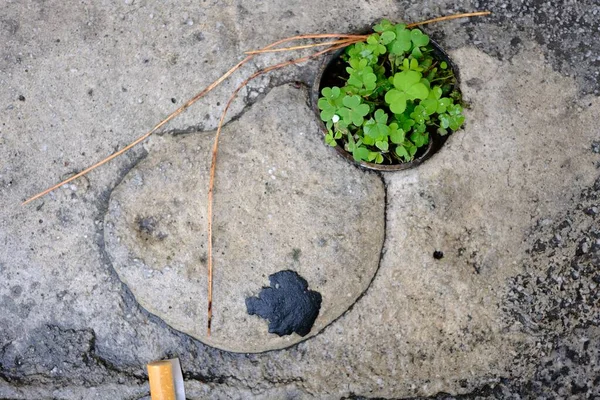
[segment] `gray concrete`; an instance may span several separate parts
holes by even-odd
[[[0,399],[142,399],[148,396],[144,363],[163,357],[181,357],[189,398],[415,398],[590,398],[600,395],[599,229],[597,220],[600,185],[597,168],[600,162],[598,81],[599,43],[591,39],[598,35],[600,9],[592,0],[574,3],[477,1],[445,2],[275,2],[181,2],[174,4],[136,0],[111,2],[4,1],[0,21],[0,239]],[[384,248],[377,273],[364,296],[319,334],[287,349],[258,354],[231,353],[216,349],[176,329],[147,310],[139,294],[139,282],[120,279],[114,250],[106,243],[105,216],[110,223],[112,198],[146,166],[182,145],[188,153],[212,131],[229,92],[250,71],[276,61],[274,56],[260,58],[173,123],[162,136],[30,206],[20,207],[20,201],[132,140],[240,59],[240,52],[298,32],[354,31],[383,16],[409,21],[484,7],[496,12],[491,18],[441,23],[428,29],[459,64],[465,98],[471,104],[465,129],[452,136],[442,151],[416,170],[383,175],[387,198]],[[312,83],[315,65],[304,65],[254,81],[233,108],[227,130],[246,124],[248,131],[271,122],[260,119],[269,114],[298,122],[310,135],[319,135],[303,101],[305,88],[290,89],[286,82]],[[286,107],[273,105],[268,94],[286,97]],[[234,177],[220,182],[222,189],[239,184]],[[304,167],[319,171],[319,160],[310,159]],[[445,253],[440,261],[431,257],[434,249]],[[156,191],[185,184],[177,180]],[[182,210],[190,213],[199,206],[190,204]],[[144,204],[131,200],[132,210]]]
[[[149,156],[137,165],[113,191],[105,224],[106,247],[115,270],[143,307],[176,329],[191,335],[212,346],[231,351],[253,353],[288,347],[317,333],[347,310],[368,287],[378,267],[384,238],[385,198],[383,181],[376,174],[360,170],[337,155],[334,149],[325,146],[313,113],[308,107],[305,90],[285,85],[275,88],[238,120],[231,123],[223,130],[217,167],[214,203],[214,285],[212,335],[206,337],[207,291],[207,259],[206,234],[208,181],[214,133],[161,137],[149,142]],[[262,287],[269,285],[268,276],[285,269],[296,270],[323,299],[319,315],[309,336],[267,334],[267,321],[246,313],[245,298],[258,295]]]

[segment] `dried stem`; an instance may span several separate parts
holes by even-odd
[[[227,112],[238,93],[244,87],[253,79],[270,71],[306,61],[324,54],[347,46],[350,43],[337,44],[329,48],[307,56],[273,65],[260,70],[254,73],[240,84],[234,91],[228,101],[222,113],[215,136],[212,151],[208,196],[207,215],[208,221],[207,225],[208,271],[208,303],[207,326],[207,336],[211,335],[212,311],[213,273],[213,259],[212,255],[213,251],[212,231],[213,219],[213,203],[214,183],[219,139]],[[356,42],[362,40],[362,38],[358,38],[348,42]]]
[[[259,54],[280,52],[291,51],[311,48],[324,46],[328,46],[345,43],[349,43],[350,44],[355,43],[358,41],[366,39],[368,35],[362,35],[355,38],[351,38],[325,42],[309,44],[290,47],[274,49],[256,50],[245,52],[245,54]]]
[[[39,193],[24,201],[21,205],[25,205],[35,200],[88,173],[126,152],[147,138],[170,121],[183,112],[193,104],[216,87],[242,66],[253,58],[255,55],[249,55],[207,87],[197,94],[176,110],[156,125],[149,131],[132,142],[125,147],[82,171]],[[279,40],[267,46],[261,50],[267,50],[281,44],[296,40],[344,37],[355,37],[358,35],[332,34],[308,34],[304,35],[299,35]]]
[[[482,11],[480,12],[462,13],[430,19],[425,21],[407,24],[407,28],[411,28],[422,25],[438,22],[462,18],[472,17],[479,16],[483,16],[491,14],[491,11]]]

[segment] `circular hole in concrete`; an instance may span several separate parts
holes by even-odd
[[[321,92],[323,88],[336,86],[342,88],[346,85],[349,74],[346,69],[350,65],[342,57],[347,48],[343,48],[329,55],[324,56],[316,76],[311,92],[311,101],[312,107],[316,114],[320,128],[326,135],[327,129],[325,124],[320,117],[320,110],[318,106],[318,100],[322,96]],[[338,145],[334,147],[338,153],[351,162],[356,163],[365,168],[383,171],[395,171],[413,168],[421,164],[441,148],[452,131],[448,130],[450,134],[443,136],[439,135],[435,127],[428,126],[429,139],[428,143],[418,149],[412,161],[404,162],[378,164],[364,161],[355,161],[352,154],[345,150],[343,138],[337,140]],[[446,62],[448,71],[452,71],[455,79],[453,83],[444,88],[443,97],[449,96],[450,92],[457,91],[460,96],[459,77],[459,71],[446,52],[434,41],[430,39],[428,47],[431,48],[434,61],[438,63]],[[394,115],[385,103],[376,106],[382,109],[389,115]],[[370,31],[362,31],[361,33],[373,33]]]

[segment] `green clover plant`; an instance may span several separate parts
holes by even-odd
[[[340,86],[326,87],[321,90],[322,97],[318,101],[318,107],[321,111],[320,116],[327,128],[326,143],[332,146],[342,145],[357,161],[365,161],[380,164],[394,164],[412,161],[420,148],[428,145],[432,135],[446,135],[459,129],[465,120],[456,78],[446,61],[438,59],[427,35],[418,29],[409,29],[403,24],[393,24],[386,19],[374,26],[374,33],[368,36],[366,40],[349,46],[342,56],[347,65],[345,69],[346,75],[341,77]]]

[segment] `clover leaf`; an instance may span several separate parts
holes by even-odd
[[[355,87],[360,95],[364,95],[374,90],[376,86],[377,77],[373,71],[372,67],[367,65],[367,59],[358,60],[352,58],[349,62],[351,66],[345,69],[349,73],[348,84]]]
[[[419,66],[419,61],[413,58],[409,60],[408,58],[405,58],[401,67],[399,67],[403,70],[412,70],[420,72],[423,71],[423,68]]]
[[[325,135],[325,139],[326,143],[333,147],[337,146],[337,139],[341,139],[342,138],[342,134],[339,130],[334,133],[331,129],[328,129],[328,133]]]
[[[340,88],[336,86],[330,88],[327,87],[322,89],[322,94],[324,98],[331,102],[335,102],[339,99],[341,92]]]
[[[420,47],[425,46],[430,43],[428,42],[430,41],[428,36],[424,34],[421,30],[417,29],[411,29],[410,34],[411,40],[415,47]]]
[[[395,40],[390,43],[388,49],[391,54],[397,55],[401,55],[407,52],[411,49],[412,45],[411,31],[406,28],[404,24],[396,25],[396,30],[395,32],[396,36]]]
[[[388,116],[382,109],[379,109],[375,112],[374,117],[365,122],[364,129],[365,137],[369,137],[375,141],[375,145],[382,150],[388,150],[386,145],[385,149],[381,147],[385,145],[377,145],[377,142],[385,141],[387,145],[387,137],[389,133],[389,128],[387,124]]]
[[[381,38],[379,34],[375,33],[370,35],[367,39],[367,43],[366,50],[370,51],[373,55],[377,57],[382,54],[386,53],[386,46],[382,43]],[[387,32],[390,33],[394,32]]]
[[[375,32],[381,33],[387,31],[392,31],[396,28],[395,27],[390,21],[386,19],[382,19],[380,23],[376,24],[373,28]]]
[[[429,141],[429,136],[427,132],[424,133],[414,132],[410,135],[410,140],[414,143],[417,148],[426,145]]]
[[[451,130],[456,131],[461,127],[464,122],[465,118],[462,112],[463,110],[461,106],[456,104],[453,104],[449,106],[446,114],[442,114],[439,116],[440,120],[440,127],[445,129],[449,127]]]
[[[350,74],[348,80],[348,84],[354,86],[359,90],[363,89],[367,92],[375,90],[377,78],[370,66],[364,69]]]
[[[423,58],[423,53],[419,47],[414,47],[411,52],[412,57],[415,59],[419,59]]]
[[[360,61],[364,60],[370,65],[376,64],[378,60],[379,55],[383,54],[387,51],[384,45],[380,45],[378,41],[373,41],[373,39],[368,39],[371,43],[365,42],[360,42],[356,43],[347,50],[347,53],[351,60],[356,60]]]
[[[447,113],[439,115],[440,125],[441,129],[445,129],[449,128],[454,131],[458,130],[464,122],[464,117],[462,114],[456,115],[451,115]]]
[[[382,155],[382,154],[372,151],[374,152],[369,152],[369,154],[367,160],[371,162],[373,162],[377,164],[381,164],[382,163],[384,159]]]
[[[445,97],[438,100],[438,106],[436,112],[438,113],[442,113],[446,112],[447,108],[451,105],[453,104],[453,100],[449,98]]]
[[[392,31],[386,31],[382,33],[381,34],[381,42],[383,45],[387,45],[391,43],[396,37],[396,33]]]
[[[389,125],[389,138],[392,143],[397,144],[401,144],[405,139],[405,132],[403,129],[399,128],[398,124],[394,122]]]
[[[394,88],[387,92],[385,96],[385,101],[390,105],[390,110],[396,114],[400,114],[404,112],[408,100],[425,99],[429,94],[429,89],[421,81],[422,73],[415,71],[401,71],[403,72],[396,73],[393,79]]]
[[[367,161],[369,157],[369,151],[366,147],[356,145],[352,152],[353,156],[353,157],[355,161]]]
[[[410,116],[415,122],[417,124],[423,124],[426,122],[425,121],[429,120],[429,115],[426,109],[423,105],[419,104],[414,109]]]
[[[336,114],[337,110],[341,105],[342,100],[341,91],[339,87],[333,86],[335,87],[329,88],[327,87],[323,88],[322,93],[323,97],[319,98],[317,105],[321,111],[320,116],[323,121],[331,121]]]
[[[348,96],[348,95],[343,98],[342,102],[345,107],[340,108],[338,111],[340,116],[347,125],[352,124],[358,127],[362,125],[364,121],[364,117],[369,113],[370,109],[367,104],[363,104],[360,96],[356,95]]]
[[[402,144],[396,147],[395,151],[396,155],[397,155],[402,158],[407,162],[412,160],[417,151],[417,146],[414,145],[410,140],[406,139]]]
[[[405,161],[409,161],[410,160],[410,156],[407,150],[404,146],[397,146],[395,150],[396,154],[400,157],[404,159]]]
[[[438,100],[429,98],[425,99],[420,104],[424,109],[427,115],[431,115],[435,113],[438,107]]]

